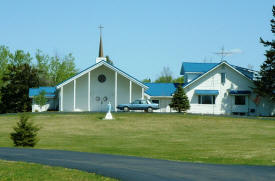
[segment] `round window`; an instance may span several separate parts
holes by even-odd
[[[98,76],[98,81],[102,83],[106,81],[106,79],[105,75],[102,74]]]

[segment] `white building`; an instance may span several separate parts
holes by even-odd
[[[174,92],[179,84],[167,83],[143,83],[121,70],[107,62],[103,55],[102,39],[100,35],[99,57],[96,60],[96,64],[86,69],[74,76],[54,87],[42,88],[31,88],[29,94],[30,98],[39,94],[42,89],[46,91],[46,95],[50,95],[48,104],[41,108],[33,102],[33,112],[54,109],[67,112],[82,111],[97,111],[101,112],[107,110],[107,104],[110,102],[112,106],[112,111],[117,111],[117,105],[131,102],[137,99],[149,99],[156,103],[159,103],[160,108],[157,112],[174,112],[169,106]],[[201,63],[183,62],[181,69],[181,73],[184,77],[185,83],[181,85],[185,91],[189,99],[191,108],[188,113],[207,114],[226,114],[249,115],[257,115],[268,116],[275,115],[275,104],[267,98],[258,97],[253,91],[254,86],[253,81],[254,71],[240,67],[231,65],[225,61],[218,63]]]
[[[107,112],[107,104],[110,102],[112,106],[112,111],[116,111],[117,104],[127,103],[131,102],[136,99],[144,99],[144,91],[149,88],[141,82],[136,79],[123,71],[112,65],[107,63],[106,59],[103,55],[102,39],[100,35],[99,57],[96,60],[96,64],[95,64],[72,77],[59,84],[55,87],[56,93],[55,102],[58,102],[57,110],[66,112],[83,111],[90,111]],[[32,88],[29,93],[29,97],[32,98],[40,93],[40,88]],[[33,102],[33,112],[38,111],[42,111],[46,109],[40,110],[38,105]],[[46,89],[50,89],[49,87]]]
[[[225,61],[218,63],[201,63],[183,62],[180,74],[184,76],[185,82],[182,86],[188,96],[190,103],[190,107],[189,113],[206,114],[223,114],[246,115],[255,115],[270,116],[275,115],[275,104],[266,98],[259,97],[253,93],[253,89],[254,85],[253,81],[254,71],[240,67],[231,65]],[[160,104],[160,112],[174,111],[169,109],[169,103],[171,102],[172,96],[178,84],[168,83],[145,83],[149,88],[145,94],[147,98],[152,100],[152,101]]]

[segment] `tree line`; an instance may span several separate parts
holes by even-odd
[[[173,74],[169,67],[163,67],[163,69],[158,77],[155,81],[153,81],[149,78],[146,78],[142,80],[142,82],[147,83],[152,83],[150,82],[159,83],[184,83],[184,76],[180,76],[175,78],[174,79]]]
[[[0,48],[0,113],[22,112],[31,110],[31,100],[29,97],[29,88],[43,86],[54,86],[63,81],[76,74],[77,70],[74,61],[76,60],[71,53],[68,54],[62,57],[58,55],[51,56],[44,53],[40,50],[37,50],[34,57],[31,56],[29,52],[25,52],[22,50],[16,50],[13,52],[7,47],[2,45]]]

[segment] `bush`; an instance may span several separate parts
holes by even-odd
[[[35,146],[35,145],[38,141],[37,135],[40,128],[36,126],[31,122],[29,120],[29,116],[25,113],[24,113],[20,115],[20,119],[17,123],[17,126],[13,127],[14,131],[15,132],[10,133],[10,137],[13,141],[14,142],[14,146],[33,147]]]

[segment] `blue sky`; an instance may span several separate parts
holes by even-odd
[[[50,55],[58,54],[62,56],[71,52],[76,58],[77,69],[81,70],[95,63],[95,59],[98,54],[99,32],[98,27],[101,23],[104,27],[103,35],[104,54],[110,56],[116,66],[139,79],[148,78],[155,79],[166,65],[172,70],[174,78],[179,76],[182,61],[203,62],[220,62],[220,57],[214,54],[224,46],[226,50],[233,50],[237,53],[225,58],[229,63],[245,67],[250,63],[256,71],[264,60],[264,52],[266,48],[259,43],[259,38],[270,40],[274,38],[270,30],[270,20],[272,16],[272,5],[275,4],[273,0],[188,0],[140,0],[136,1],[114,0],[85,1],[53,0],[42,1],[36,0],[11,0],[0,2],[0,45],[6,45],[12,50],[21,49],[34,54],[37,48]]]

